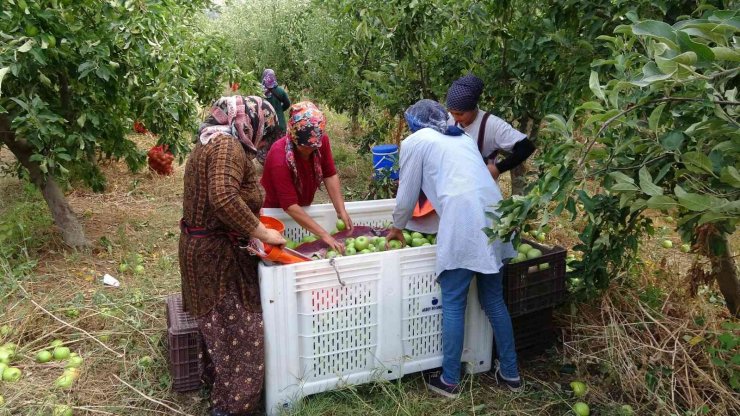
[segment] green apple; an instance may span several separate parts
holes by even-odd
[[[376,240],[375,245],[376,249],[377,247],[377,251],[385,251],[386,249],[386,247],[387,241],[385,237],[380,237]]]
[[[425,243],[421,245],[423,246],[421,247],[426,246],[431,246],[432,244],[428,242]]]
[[[621,406],[618,414],[621,416],[630,416],[634,415],[634,410],[631,405],[626,404]]]
[[[577,402],[573,405],[573,409],[577,416],[588,416],[590,415],[590,411],[589,406],[585,403],[581,402]]]
[[[335,223],[337,231],[342,231],[346,229],[346,225],[344,221],[341,219],[337,219],[336,224]]]
[[[410,245],[412,241],[412,239],[411,234],[405,231],[402,232],[403,236],[406,245]]]
[[[50,346],[53,348],[59,347],[64,345],[64,343],[63,341],[59,339],[56,339],[50,343]]]
[[[52,353],[47,350],[42,350],[37,353],[36,358],[36,362],[41,363],[46,363],[52,360]]]
[[[355,239],[356,238],[348,237],[350,238],[346,238],[344,241],[345,246],[354,245]]]
[[[118,269],[120,273],[125,273],[128,269],[128,264],[126,263],[122,263],[120,264]]]
[[[671,240],[666,240],[668,239],[661,241],[661,246],[666,249],[674,247],[673,246],[673,244]]]
[[[539,270],[544,270],[549,269],[550,266],[549,263],[543,263],[539,265]]]
[[[543,242],[546,240],[546,234],[543,232],[539,232],[536,237],[538,241]]]
[[[4,337],[8,335],[12,332],[12,328],[8,325],[2,325],[4,326],[0,327],[0,336]]]
[[[14,354],[17,350],[17,344],[13,343],[5,343],[1,348],[6,350]]]
[[[390,240],[388,243],[390,249],[393,250],[402,248],[403,245],[402,244],[399,240]]]
[[[144,270],[145,270],[143,265],[140,264],[135,266],[134,271],[135,273],[140,274],[144,272]]]
[[[71,367],[73,368],[65,368],[63,375],[67,375],[72,377],[75,380],[79,378],[81,374],[81,370],[78,368]]]
[[[355,239],[355,247],[357,251],[363,252],[363,250],[368,249],[368,248],[370,244],[370,240],[368,237],[364,236],[360,236]]]
[[[326,259],[329,259],[334,258],[338,256],[338,254],[337,252],[333,250],[329,250],[326,255]]]
[[[412,231],[411,236],[413,242],[413,239],[418,239],[425,238],[425,237],[422,233],[418,232],[413,232]]]
[[[153,364],[153,360],[151,356],[146,355],[142,357],[138,360],[138,364],[139,366],[144,368],[149,367]]]
[[[512,263],[517,263],[528,260],[527,259],[527,257],[525,253],[520,252],[509,262]]]
[[[533,248],[526,252],[527,259],[532,259],[537,258],[542,256],[542,252],[539,249]]]
[[[79,317],[79,310],[76,308],[70,308],[65,311],[65,315],[70,318],[75,318]]]
[[[584,383],[580,381],[574,381],[570,383],[571,390],[572,389],[575,396],[576,397],[582,397],[586,394],[587,390],[587,385]]]
[[[308,243],[316,241],[318,238],[315,236],[311,234],[304,236],[301,241],[303,243]]]
[[[351,246],[352,247],[346,247],[345,250],[345,255],[348,256],[354,255],[356,254],[356,250],[355,247]]]
[[[8,382],[16,382],[21,379],[22,374],[21,370],[19,368],[13,367],[8,367],[3,371],[2,376],[2,380]]]
[[[55,405],[53,412],[53,416],[73,416],[73,411],[71,407],[66,405]]]
[[[431,235],[428,237],[428,241],[432,244],[436,244],[436,237],[437,239],[436,235]]]
[[[2,378],[2,374],[4,371],[4,370],[8,368],[8,364],[0,362],[0,381]]]
[[[293,249],[297,247],[298,245],[299,244],[290,239],[287,239],[286,242],[285,246],[290,249]]]
[[[74,382],[75,378],[72,374],[66,373],[63,374],[54,381],[54,387],[64,389],[70,388]]]
[[[83,361],[82,357],[78,356],[70,356],[65,366],[65,368],[80,368],[83,363]]]
[[[373,252],[369,249],[364,249],[360,251],[360,254],[369,254]]]
[[[531,245],[524,243],[526,244],[521,244],[517,249],[518,252],[527,254],[526,253],[533,248]]]
[[[413,238],[412,241],[411,246],[414,247],[419,247],[425,244],[430,242],[425,238],[421,237],[423,238]]]
[[[67,347],[56,347],[53,351],[53,356],[55,360],[64,360],[70,357],[70,349]]]
[[[664,218],[665,222],[672,223],[674,221],[673,217],[669,216],[667,216]]]
[[[680,250],[685,253],[689,253],[691,251],[691,247],[690,244],[682,244]]]
[[[0,363],[9,363],[12,359],[14,355],[12,352],[5,349],[0,348]]]

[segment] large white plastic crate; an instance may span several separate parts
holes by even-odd
[[[407,374],[438,367],[442,365],[441,314],[440,288],[435,281],[436,245],[336,258],[334,269],[328,259],[281,266],[260,264],[259,272],[265,331],[266,365],[266,406],[270,415],[308,395],[335,389],[348,384],[359,384],[381,379],[395,379]],[[488,371],[491,367],[492,329],[478,302],[476,288],[473,282],[468,298],[465,338],[462,361],[466,362],[466,371],[473,373]],[[355,224],[381,226],[390,220],[395,200],[348,202],[346,207]],[[306,208],[307,213],[326,229],[333,229],[337,216],[331,203]],[[297,241],[307,233],[280,209],[265,209],[263,214],[280,219],[286,226],[285,235]]]

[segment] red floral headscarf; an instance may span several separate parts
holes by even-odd
[[[324,135],[326,121],[322,112],[312,103],[308,101],[304,101],[295,104],[290,107],[290,117],[288,121],[287,132],[289,140],[286,141],[286,160],[291,169],[294,183],[298,192],[301,193],[301,181],[297,169],[295,157],[295,147],[299,145],[306,146],[316,149],[311,156],[316,180],[320,183],[323,177],[320,160],[320,149]]]

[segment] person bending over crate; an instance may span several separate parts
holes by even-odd
[[[442,104],[426,99],[417,102],[406,110],[405,117],[412,134],[402,142],[400,153],[400,178],[393,218],[394,223],[387,238],[404,242],[402,230],[409,225],[420,191],[424,192],[439,216],[436,271],[442,294],[442,333],[443,355],[442,373],[426,377],[426,384],[431,391],[447,397],[457,397],[460,392],[460,374],[465,325],[465,312],[469,287],[474,275],[478,275],[477,285],[480,302],[493,328],[499,358],[495,364],[495,379],[515,391],[521,389],[522,383],[518,372],[512,325],[503,297],[502,276],[504,258],[513,257],[515,252],[511,244],[500,241],[489,242],[482,229],[490,224],[485,211],[493,212],[493,208],[503,197],[482,159],[474,141],[456,126],[448,126],[446,112]]]
[[[323,180],[338,217],[343,221],[348,230],[352,228],[352,221],[346,210],[339,179],[333,159],[329,139],[325,132],[325,116],[312,102],[304,101],[291,106],[287,134],[273,145],[268,153],[261,181],[266,191],[264,208],[281,208],[300,225],[317,236],[332,249],[338,252],[344,252],[344,246],[307,214],[303,208],[312,204],[316,192]]]
[[[200,127],[197,142],[187,161],[184,177],[183,211],[179,249],[183,306],[185,310],[195,317],[205,344],[204,358],[207,364],[206,370],[213,378],[211,415],[249,414],[260,410],[264,373],[263,323],[257,267],[259,258],[238,247],[237,240],[243,238],[255,238],[272,245],[285,245],[285,240],[278,231],[266,228],[259,219],[263,196],[253,161],[261,141],[277,127],[275,112],[269,103],[258,97],[230,96],[216,100],[209,116]]]

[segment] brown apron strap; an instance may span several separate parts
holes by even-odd
[[[482,155],[483,149],[483,147],[485,132],[487,121],[490,115],[490,113],[486,112],[485,111],[479,129],[477,141],[478,150]]]

